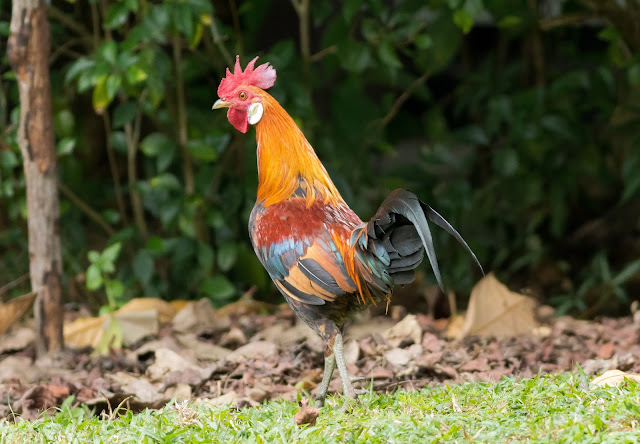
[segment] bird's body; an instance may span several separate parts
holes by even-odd
[[[412,283],[414,270],[420,263],[426,252],[439,284],[440,276],[427,219],[446,229],[475,257],[460,235],[437,213],[409,191],[400,189],[391,193],[371,220],[365,224],[345,203],[311,146],[293,120],[273,97],[264,91],[275,83],[275,70],[265,63],[254,70],[255,58],[243,72],[237,61],[233,75],[228,71],[218,90],[220,98],[213,108],[229,107],[228,118],[239,131],[246,132],[250,123],[256,127],[258,171],[259,181],[256,202],[249,221],[249,233],[256,253],[275,284],[296,314],[326,341],[325,372],[318,398],[323,403],[334,368],[338,366],[346,396],[355,397],[342,355],[342,328],[356,311],[390,297],[393,285]]]

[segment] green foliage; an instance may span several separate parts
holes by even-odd
[[[369,218],[386,193],[399,186],[413,189],[459,228],[488,270],[496,270],[513,285],[531,285],[564,309],[589,314],[593,290],[612,287],[619,304],[599,304],[599,310],[623,311],[631,287],[638,284],[635,261],[640,253],[635,245],[640,189],[640,59],[638,43],[615,14],[592,21],[581,18],[599,13],[578,2],[565,2],[551,15],[534,3],[487,0],[402,0],[391,6],[381,0],[348,0],[337,10],[328,2],[309,2],[309,58],[299,36],[302,28],[292,4],[249,0],[238,5],[200,0],[154,2],[109,0],[51,4],[53,113],[61,182],[74,196],[63,190],[61,224],[66,282],[69,287],[85,271],[89,289],[103,288],[118,296],[116,305],[134,296],[209,297],[217,304],[225,303],[255,285],[263,296],[273,292],[268,277],[252,252],[245,228],[254,199],[257,179],[254,135],[241,135],[229,125],[223,112],[211,112],[219,80],[238,52],[244,64],[256,55],[276,66],[279,80],[271,91],[303,129],[349,204],[364,218]],[[16,132],[19,115],[16,80],[3,63],[0,93],[0,248],[13,252],[0,258],[0,283],[27,272],[25,192]],[[465,293],[477,279],[467,255],[442,233],[435,233],[446,285]],[[121,244],[118,267],[108,272],[96,255],[84,252]],[[620,221],[613,235],[591,236],[586,228],[597,221]],[[615,282],[596,271],[602,261],[625,277]],[[2,9],[0,33],[8,33],[9,10]],[[122,286],[110,290],[105,278]]]
[[[280,401],[266,402],[256,407],[239,409],[228,406],[212,406],[206,402],[190,403],[171,403],[158,411],[145,410],[137,414],[112,406],[107,416],[109,420],[99,419],[85,406],[74,406],[73,398],[67,399],[56,414],[31,421],[17,421],[14,425],[6,419],[0,420],[0,437],[9,442],[54,441],[183,442],[285,442],[290,443],[391,442],[562,442],[632,443],[637,441],[637,421],[640,386],[632,381],[613,387],[590,387],[583,373],[538,376],[530,379],[505,378],[497,382],[470,382],[459,385],[427,387],[419,391],[398,391],[392,394],[367,394],[351,409],[342,409],[343,398],[331,395],[314,425],[297,426],[292,419],[299,408],[297,403]]]
[[[121,250],[121,243],[117,242],[106,248],[102,253],[92,250],[88,252],[88,257],[90,264],[86,272],[86,283],[87,289],[93,291],[98,290],[104,287],[108,303],[107,311],[111,312],[115,311],[123,302],[124,287],[120,281],[109,277],[116,271],[115,264]],[[134,270],[136,265],[134,260]]]

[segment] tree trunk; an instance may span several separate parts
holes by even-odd
[[[34,307],[38,333],[37,352],[39,356],[51,351],[60,350],[63,346],[61,294],[61,258],[59,232],[59,201],[57,187],[57,165],[51,114],[51,93],[49,71],[50,32],[45,0],[13,0],[12,18],[8,46],[8,57],[18,81],[21,111],[18,139],[23,159],[27,196],[30,271],[32,289],[38,294]]]

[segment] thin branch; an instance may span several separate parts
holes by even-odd
[[[78,39],[71,39],[67,41],[61,45],[53,51],[49,58],[50,62],[50,65],[53,65],[54,63],[61,54],[66,54],[76,59],[81,57],[85,54],[71,50],[70,48],[75,45],[82,42],[82,39],[76,38]]]
[[[114,234],[114,231],[99,213],[91,208],[91,207],[65,185],[61,182],[58,182],[58,187],[62,194],[64,195],[82,211],[91,219],[97,224],[110,236]]]
[[[337,47],[336,45],[332,45],[322,50],[321,50],[314,54],[310,56],[310,61],[314,63],[319,61],[326,56],[337,52]]]
[[[311,58],[310,49],[309,13],[310,10],[309,5],[309,0],[291,0],[294,8],[299,18],[300,38],[301,54],[305,63],[308,64]]]
[[[120,174],[116,159],[115,152],[113,149],[111,142],[111,124],[109,114],[109,112],[102,113],[105,133],[105,137],[106,149],[111,173],[114,184],[114,191],[119,214],[124,225],[128,225],[128,217],[125,208],[124,201],[120,179]]]
[[[243,38],[242,31],[239,18],[238,9],[235,0],[229,0],[229,5],[231,12],[234,30],[234,32],[236,39],[237,47],[237,51],[241,56],[243,53]]]
[[[92,29],[94,48],[98,48],[100,40],[100,36],[99,32],[100,26],[100,21],[98,7],[95,2],[89,2],[91,11]]]
[[[83,24],[79,23],[59,9],[52,4],[49,4],[48,8],[49,16],[53,19],[63,24],[71,30],[80,35],[84,40],[91,41],[92,36],[90,32],[86,28]]]
[[[233,65],[233,59],[227,50],[223,43],[222,38],[219,33],[214,17],[212,17],[210,25],[210,29],[214,43],[219,50],[223,57],[228,67],[229,66]]]
[[[106,14],[108,10],[108,5],[107,0],[100,0],[99,4],[100,6],[100,11],[101,13],[103,18],[106,17]],[[107,40],[112,40],[112,37],[111,30],[107,28],[105,28],[105,36]]]
[[[183,171],[185,183],[185,191],[187,195],[193,195],[194,191],[194,177],[193,166],[191,161],[191,157],[187,148],[188,139],[187,134],[187,118],[184,88],[184,84],[181,67],[182,53],[181,43],[179,35],[177,33],[172,37],[173,58],[176,80],[177,119],[178,133],[178,144],[181,150],[183,161]]]
[[[298,16],[299,21],[300,43],[300,50],[302,56],[306,87],[310,97],[311,97],[310,65],[311,61],[310,38],[309,19],[309,13],[310,9],[309,4],[309,0],[291,0],[294,8]]]
[[[578,13],[574,14],[570,14],[557,17],[547,17],[538,21],[539,27],[542,31],[548,31],[559,27],[563,27],[571,25],[575,25],[576,26],[581,25],[588,20],[595,18],[593,14],[585,13]]]
[[[6,292],[28,280],[31,274],[27,273],[10,282],[0,287],[0,296]]]
[[[125,125],[125,133],[128,151],[127,172],[128,173],[129,193],[135,222],[140,234],[143,239],[147,237],[147,228],[140,196],[137,187],[137,152],[140,133],[141,113],[141,108],[139,105],[135,118],[133,128],[130,122]],[[139,103],[143,101],[146,94],[146,89],[140,96]]]
[[[387,114],[383,117],[381,121],[383,126],[386,126],[397,114],[406,100],[410,97],[415,89],[416,89],[426,81],[430,73],[427,71],[420,77],[413,82],[395,101]]]

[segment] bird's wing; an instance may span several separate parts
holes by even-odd
[[[258,256],[280,291],[285,295],[304,304],[315,305],[323,305],[327,302],[331,302],[340,296],[355,291],[355,285],[347,273],[343,259],[329,232],[325,232],[310,238],[295,240],[291,238],[265,246],[256,248]]]

